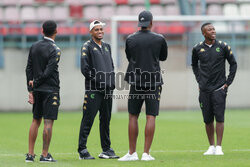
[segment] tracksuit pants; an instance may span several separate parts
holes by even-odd
[[[110,139],[110,127],[109,129],[110,124],[112,107],[112,97],[105,94],[108,92],[102,91],[98,91],[86,90],[83,105],[83,115],[80,128],[78,152],[80,152],[84,149],[86,149],[87,139],[89,135],[91,129],[96,115],[99,110],[99,118],[100,122],[99,127],[100,132],[101,146],[103,151],[107,151],[110,147],[111,144]],[[112,91],[111,91],[107,93],[111,95],[112,95]]]

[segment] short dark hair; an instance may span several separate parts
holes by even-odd
[[[49,37],[53,35],[56,31],[57,25],[55,22],[56,21],[50,20],[48,20],[44,22],[42,26],[44,35]]]
[[[202,23],[201,30],[202,32],[203,30],[203,28],[208,25],[211,25],[213,23],[207,22],[203,24]]]

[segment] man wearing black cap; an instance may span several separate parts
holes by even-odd
[[[33,44],[30,49],[28,59],[26,70],[27,85],[29,93],[29,103],[33,105],[33,120],[30,128],[29,135],[29,153],[26,154],[26,162],[34,162],[35,155],[34,152],[34,147],[37,136],[38,130],[43,117],[44,119],[43,142],[42,156],[41,154],[40,158],[40,162],[56,162],[48,151],[52,135],[52,129],[54,120],[57,120],[58,110],[60,104],[59,89],[59,79],[58,64],[60,59],[61,53],[60,48],[57,47],[54,41],[57,33],[57,25],[54,21],[50,20],[44,22],[42,26],[44,36],[43,40],[41,40]]]
[[[144,100],[146,105],[146,116],[145,137],[144,152],[142,156],[141,160],[149,161],[154,159],[149,153],[149,152],[153,139],[155,127],[155,118],[159,112],[159,108],[160,96],[162,88],[161,85],[163,84],[159,62],[166,60],[168,52],[167,51],[167,44],[164,37],[162,35],[151,32],[153,15],[148,11],[144,11],[139,14],[139,21],[138,26],[141,27],[141,30],[129,36],[126,41],[126,48],[125,50],[127,58],[129,62],[125,79],[131,86],[130,89],[128,104],[129,120],[129,151],[126,155],[119,159],[119,161],[130,161],[139,160],[138,156],[136,152],[136,144],[138,133],[138,119]]]

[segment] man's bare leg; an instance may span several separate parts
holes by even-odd
[[[140,115],[134,115],[129,113],[129,154],[134,154],[132,153],[136,152],[136,145],[138,134],[139,133],[138,130],[138,116]]]
[[[38,132],[39,127],[41,123],[41,119],[42,121],[41,117],[40,119],[34,119],[33,117],[32,123],[30,127],[29,134],[29,154],[33,156],[34,156],[34,148]]]
[[[210,145],[214,145],[214,123],[213,122],[205,125],[206,129],[206,131],[209,142]]]
[[[223,136],[224,128],[224,122],[216,122],[216,129],[217,141],[217,145],[220,146],[221,146]]]
[[[52,135],[52,128],[54,120],[44,119],[44,123],[43,138],[43,147],[42,154],[45,158],[47,156],[50,143]]]
[[[147,120],[145,128],[145,137],[144,152],[148,153],[149,155],[149,151],[153,140],[155,128],[155,116],[149,115],[147,115],[146,118]]]

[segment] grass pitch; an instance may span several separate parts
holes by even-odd
[[[233,111],[226,111],[225,126],[223,145],[224,156],[203,156],[203,152],[208,148],[208,143],[202,118],[201,112],[161,112],[156,121],[156,126],[155,137],[151,149],[151,154],[157,160],[148,162],[139,161],[133,162],[119,162],[116,160],[106,160],[98,159],[98,155],[101,151],[99,132],[99,121],[97,116],[90,134],[87,145],[88,149],[92,156],[96,157],[96,160],[79,160],[77,151],[78,137],[82,112],[60,112],[58,119],[54,124],[53,135],[49,151],[58,162],[54,164],[43,164],[39,163],[39,157],[41,153],[42,145],[42,131],[43,125],[41,125],[35,148],[35,152],[37,156],[34,163],[25,163],[25,158],[24,154],[28,152],[28,133],[32,117],[32,113],[0,113],[0,167],[17,166],[55,166],[66,167],[71,166],[110,167],[116,167],[123,166],[136,167],[143,166],[147,167],[151,166],[156,167],[177,167],[181,166],[194,167],[212,166],[219,167],[241,167],[250,166],[250,111],[244,110],[243,111],[235,110]],[[128,149],[128,113],[116,113],[112,115],[111,126],[111,145],[118,155],[122,156],[127,153]],[[139,121],[139,135],[137,143],[137,152],[140,158],[143,151],[144,139],[145,113],[142,112]]]

